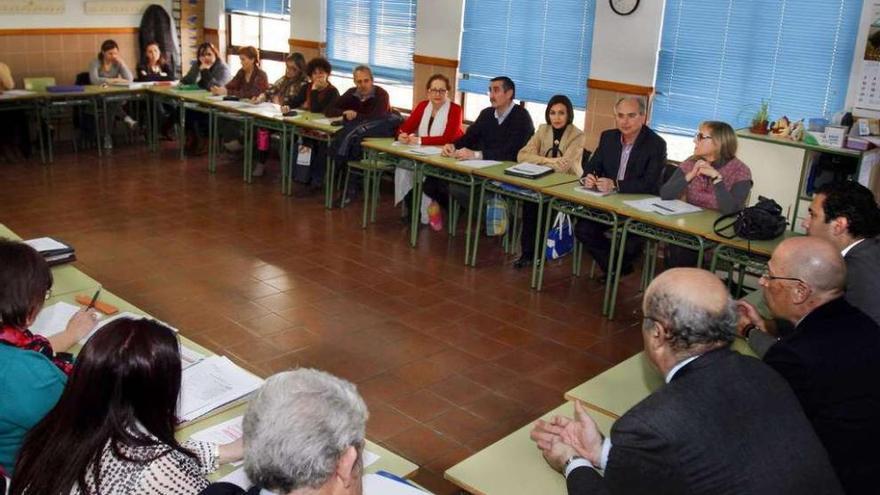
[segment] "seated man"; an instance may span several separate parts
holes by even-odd
[[[737,313],[724,284],[710,272],[692,268],[674,268],[659,275],[649,286],[644,297],[642,334],[647,358],[665,378],[666,384],[616,420],[608,438],[603,438],[595,423],[578,403],[574,420],[558,417],[548,423],[539,420],[531,435],[552,467],[565,473],[569,494],[734,494],[767,495],[812,493],[838,494],[842,492],[826,453],[788,385],[777,373],[753,357],[745,356],[729,349],[736,333]],[[604,478],[595,470],[604,468]]]
[[[581,182],[585,187],[597,189],[602,192],[615,191],[630,193],[659,194],[661,174],[666,161],[666,142],[646,125],[646,103],[643,97],[629,96],[618,99],[614,107],[616,128],[602,133],[598,146],[584,166],[584,174]],[[613,271],[613,267],[609,267],[610,241],[605,235],[610,226],[587,220],[579,220],[575,229],[576,237],[585,247],[606,275]],[[625,276],[633,271],[632,263],[643,245],[642,238],[634,236],[627,239],[621,272]]]
[[[325,114],[328,117],[342,116],[347,122],[360,118],[379,118],[387,116],[391,111],[389,95],[384,89],[374,84],[372,71],[368,66],[360,65],[353,70],[354,87],[348,90],[326,109]]]
[[[848,495],[877,493],[876,473],[880,472],[880,453],[876,448],[880,441],[880,386],[876,380],[880,375],[880,327],[868,316],[848,303],[842,295],[848,270],[836,246],[815,237],[799,237],[786,240],[777,247],[768,263],[767,271],[760,281],[764,298],[773,315],[794,324],[794,330],[778,340],[765,333],[764,321],[747,302],[739,302],[743,317],[740,326],[753,349],[788,381],[828,452],[839,478]]]
[[[362,494],[363,454],[366,421],[368,416],[367,407],[353,384],[318,370],[301,368],[294,371],[283,372],[269,378],[251,400],[243,421],[243,427],[245,473],[254,486],[246,493],[257,495],[264,489],[278,495],[316,494],[357,495]],[[229,483],[214,483],[200,495],[237,495],[245,493],[243,489]]]

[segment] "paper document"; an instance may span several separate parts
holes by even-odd
[[[693,205],[680,200],[663,200],[658,197],[652,197],[639,200],[634,200],[624,201],[625,204],[641,211],[655,213],[663,215],[675,215],[693,213],[702,211],[702,208]]]
[[[263,380],[242,369],[224,356],[211,356],[187,368],[183,372],[178,415],[183,421],[190,421],[226,404],[237,400],[258,389],[262,385]]]
[[[250,489],[253,485],[245,472],[243,466],[217,481],[232,483],[246,490]],[[194,434],[191,438],[195,440],[217,442],[221,437],[217,435],[213,434],[205,436],[200,436],[203,432],[231,423],[236,420],[239,422],[239,429],[242,417],[239,417],[198,433]],[[365,449],[363,452],[363,467],[365,468],[376,462],[381,457]],[[371,493],[378,495],[386,493],[379,491]],[[232,464],[235,465],[241,465],[243,461]],[[221,442],[227,443],[236,439]],[[415,493],[423,494],[424,492],[419,491]]]
[[[313,122],[320,125],[330,125],[335,121],[340,121],[341,117],[337,118],[323,118],[313,119],[312,122]]]
[[[33,91],[18,89],[10,89],[12,90],[7,90],[0,93],[0,99],[9,99],[21,96],[25,96],[30,95],[36,93]]]
[[[216,101],[223,101],[224,96],[220,95],[213,95],[205,97],[207,100]]]
[[[411,485],[377,474],[367,474],[363,476],[363,495],[425,495],[428,493]]]
[[[231,443],[242,437],[242,424],[243,416],[238,416],[195,433],[191,437],[191,439],[199,441],[211,442],[219,445]],[[238,467],[243,464],[243,460],[230,463]]]
[[[442,150],[441,148],[432,146],[422,146],[408,150],[408,152],[415,154],[426,156],[433,156],[441,154]]]
[[[610,195],[614,191],[602,192],[596,189],[587,188],[583,186],[575,186],[575,191],[589,195],[599,197],[604,197]]]
[[[68,323],[74,314],[80,310],[79,306],[63,302],[59,302],[42,308],[30,328],[33,333],[48,337],[58,334],[65,330]]]
[[[518,175],[529,176],[539,176],[554,171],[551,167],[534,164],[532,163],[524,162],[505,169],[508,172],[514,173]]]
[[[112,322],[122,318],[142,319],[146,317],[140,314],[124,311],[100,321],[91,332],[78,341],[80,344],[85,345],[88,340],[100,329]],[[171,327],[176,332],[177,330]]]
[[[69,250],[71,247],[49,237],[43,237],[22,241],[39,252],[62,250]]]
[[[472,159],[470,160],[462,160],[458,162],[458,164],[467,167],[479,169],[501,164],[503,162],[491,160],[480,160]]]
[[[181,344],[180,349],[182,368],[185,369],[203,360],[206,356],[199,352],[189,348]]]

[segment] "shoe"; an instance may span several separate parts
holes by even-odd
[[[112,150],[113,148],[112,138],[109,136],[105,136],[103,144],[103,148],[106,150]]]
[[[223,143],[224,149],[231,153],[235,153],[243,150],[243,146],[239,140],[236,139],[234,140]]]
[[[126,115],[123,119],[124,123],[128,126],[130,130],[135,130],[138,126],[138,122],[130,117]]]
[[[255,165],[255,166],[252,171],[252,176],[256,177],[260,177],[264,175],[265,171],[265,163],[259,162]]]
[[[520,269],[531,266],[533,263],[533,254],[523,254],[514,262],[513,267],[516,269]]]
[[[443,226],[443,220],[442,213],[441,209],[439,205],[436,201],[432,201],[428,208],[429,224],[432,230],[437,231],[442,230]]]

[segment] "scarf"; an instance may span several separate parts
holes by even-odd
[[[433,122],[429,130],[429,124],[431,117],[432,104],[429,102],[426,106],[419,125],[418,132],[418,136],[442,136],[445,131],[450,106],[450,102],[447,98],[439,109],[434,117]]]
[[[73,368],[73,362],[72,358],[65,359],[70,354],[62,353],[56,355],[51,346],[50,342],[44,337],[40,335],[36,335],[27,329],[21,330],[11,326],[2,326],[0,329],[0,343],[21,349],[37,352],[43,355],[53,362],[65,375],[69,376]]]

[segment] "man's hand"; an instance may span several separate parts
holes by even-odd
[[[562,441],[555,441],[549,450],[544,450],[543,455],[548,464],[556,471],[562,473],[568,460],[579,453],[574,448]]]
[[[549,421],[545,421],[540,419],[536,421],[530,435],[530,437],[542,451],[546,451],[550,449],[553,443],[559,440],[562,433],[566,425],[571,422],[571,419],[560,416],[556,416]]]
[[[354,120],[357,116],[357,112],[353,110],[344,110],[342,114],[345,120]]]
[[[474,159],[476,156],[474,151],[470,149],[466,148],[461,148],[454,152],[454,157],[459,160],[465,160]]]
[[[454,157],[456,150],[454,145],[450,143],[443,146],[442,151],[442,153],[441,151],[442,156],[449,157]]]
[[[604,193],[613,191],[615,187],[615,184],[613,180],[609,178],[598,178],[596,181],[596,187],[599,191]]]
[[[571,446],[580,455],[592,463],[596,467],[602,468],[601,461],[602,446],[604,439],[596,423],[587,413],[579,401],[575,401],[575,419],[566,425],[561,435],[562,441]]]
[[[767,332],[766,324],[754,306],[743,300],[737,300],[736,305],[737,311],[739,315],[739,319],[737,325],[737,332],[740,336],[745,337],[745,329],[751,325],[764,332]]]
[[[580,181],[581,185],[587,188],[591,189],[595,189],[597,186],[597,177],[593,174],[588,174],[581,178]]]

